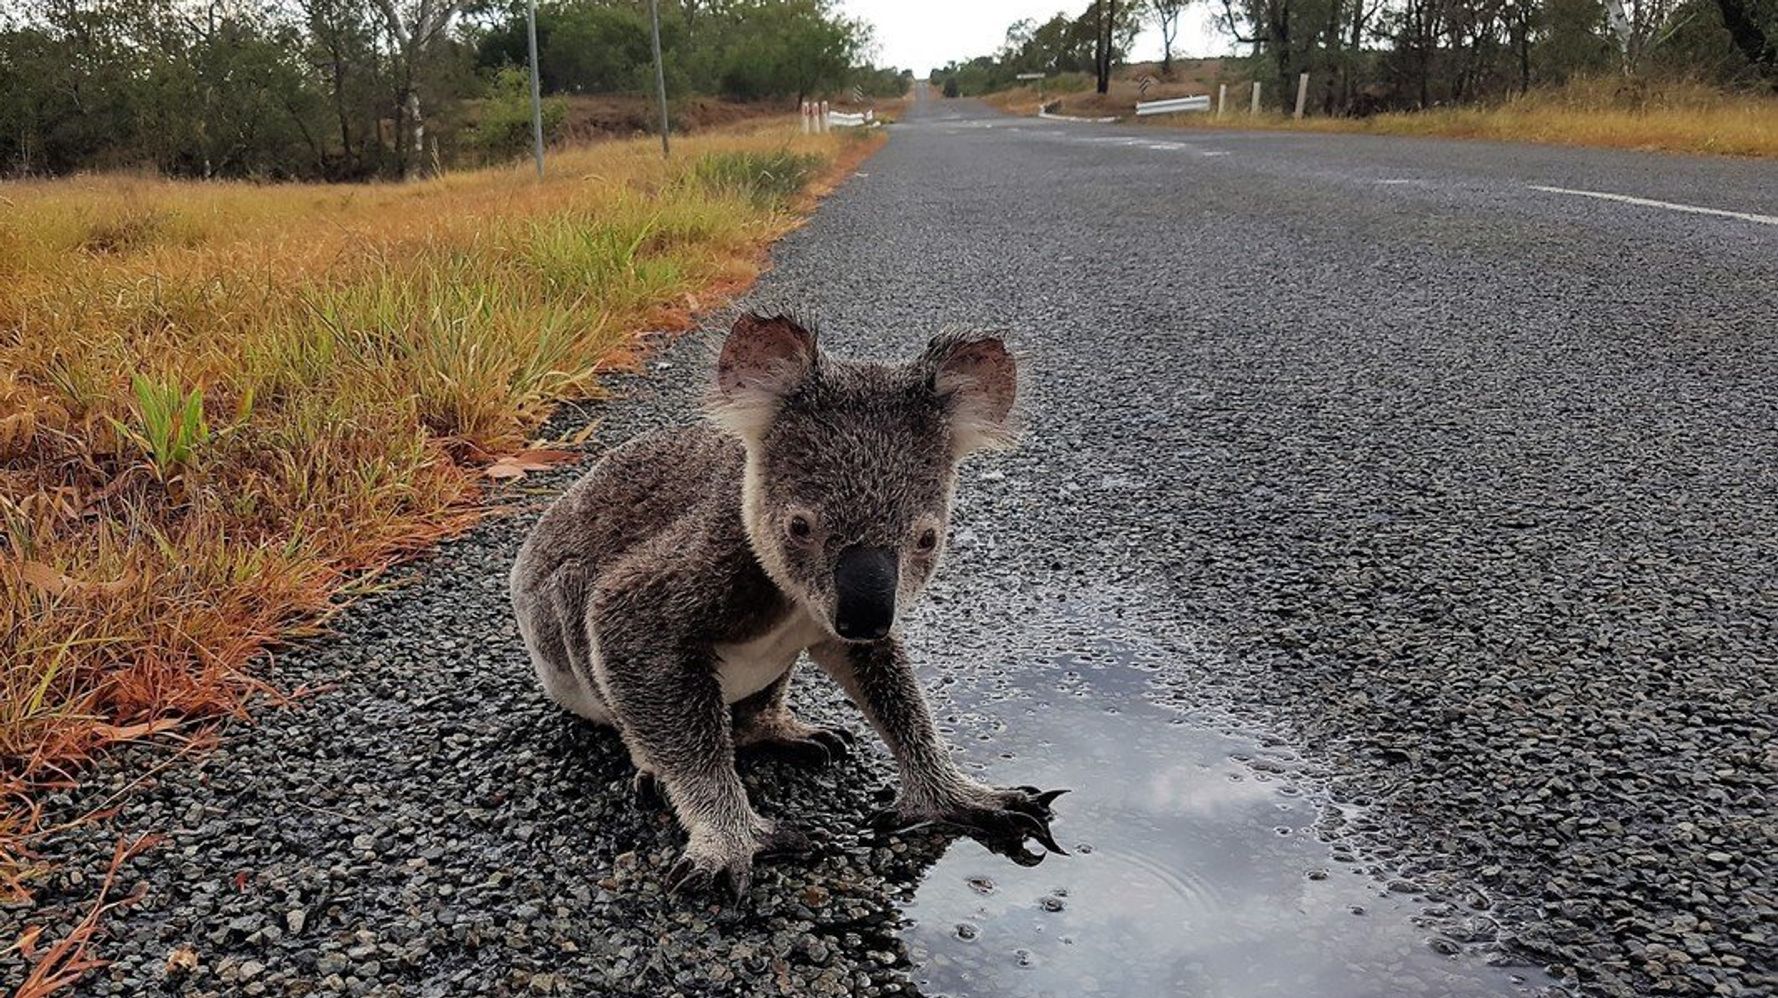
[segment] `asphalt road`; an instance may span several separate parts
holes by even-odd
[[[969,102],[923,102],[808,226],[785,241],[752,301],[801,306],[836,351],[902,355],[944,322],[1008,329],[1027,355],[1029,434],[1021,450],[975,467],[964,484],[960,543],[910,634],[940,676],[980,668],[972,650],[1030,641],[1015,609],[1087,602],[1179,652],[1156,675],[1161,699],[1215,709],[1298,753],[1303,779],[1368,816],[1339,840],[1432,898],[1484,897],[1499,928],[1479,945],[1543,964],[1578,994],[1758,995],[1778,989],[1778,743],[1778,572],[1778,224],[1778,167],[1765,163],[1467,142],[1170,130],[1008,119]],[[111,920],[92,994],[892,993],[920,975],[897,964],[896,905],[935,857],[930,842],[873,843],[855,830],[890,770],[870,753],[826,774],[762,764],[748,772],[757,794],[834,832],[836,853],[762,875],[744,911],[716,913],[661,898],[657,876],[678,846],[671,824],[630,804],[616,744],[565,720],[535,692],[505,604],[504,572],[532,511],[489,523],[421,567],[415,585],[365,601],[341,619],[338,637],[279,656],[278,682],[334,686],[228,732],[224,749],[163,771],[130,794],[112,825],[65,841],[67,856],[97,849],[119,830],[167,832],[170,841],[131,865],[122,886],[147,894]],[[598,417],[602,445],[691,413],[708,345],[691,336],[667,350]],[[53,810],[71,814],[129,783],[153,757],[130,756]],[[74,860],[46,893],[46,907],[87,893],[99,867]],[[851,716],[818,681],[798,694],[806,709],[838,721]],[[1541,189],[1597,192],[1736,213],[1708,214]],[[528,480],[533,507],[565,478]],[[183,946],[199,959],[196,971],[164,969]]]

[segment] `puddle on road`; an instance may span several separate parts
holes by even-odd
[[[1315,835],[1322,808],[1291,781],[1288,753],[1224,734],[1150,699],[1149,679],[1165,659],[1158,649],[1127,640],[1096,638],[1087,651],[1060,656],[1049,667],[970,681],[954,675],[934,704],[948,735],[986,778],[1074,789],[1058,802],[1057,839],[1072,852],[1024,869],[964,838],[952,844],[904,908],[912,976],[929,996],[1168,996],[1216,998],[1522,995],[1538,993],[1551,982],[1537,970],[1489,966],[1473,951],[1439,954],[1434,931],[1413,923],[1426,901],[1388,892],[1384,884]]]

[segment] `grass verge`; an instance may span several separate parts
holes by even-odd
[[[247,664],[271,643],[307,632],[368,576],[471,522],[491,465],[524,447],[556,399],[597,395],[599,372],[633,360],[640,331],[685,327],[692,311],[754,278],[766,244],[795,225],[812,197],[871,151],[877,140],[838,133],[806,137],[777,124],[678,141],[669,163],[652,140],[614,142],[555,154],[545,181],[516,165],[398,186],[264,186],[106,177],[0,185],[0,760],[0,894],[28,895],[37,793],[75,779],[80,765],[111,742],[174,736],[188,721],[239,712],[258,686]]]
[[[1524,142],[1696,154],[1778,157],[1778,98],[1769,94],[1732,92],[1697,83],[1673,82],[1637,86],[1615,78],[1580,79],[1558,88],[1541,89],[1495,104],[1382,114],[1364,118],[1306,117],[1300,121],[1279,113],[1246,114],[1247,84],[1231,84],[1228,115],[1186,114],[1140,119],[1146,125],[1202,129],[1259,129],[1440,137]],[[1104,113],[1130,114],[1134,96],[1106,111],[1098,94],[1063,95],[1062,113],[1086,116]],[[1022,88],[989,95],[988,102],[1011,113],[1035,114],[1039,100],[1034,90]],[[1214,85],[1194,89],[1215,97]]]

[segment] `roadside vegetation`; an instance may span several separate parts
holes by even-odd
[[[784,122],[682,141],[668,162],[652,140],[627,140],[556,153],[542,182],[524,166],[491,168],[402,185],[264,185],[110,176],[16,183],[0,188],[0,619],[0,878],[23,891],[35,791],[69,779],[83,761],[112,742],[177,736],[185,721],[237,712],[259,688],[248,663],[272,642],[306,632],[378,571],[473,520],[486,482],[572,456],[531,438],[557,400],[598,395],[600,373],[633,360],[640,330],[668,330],[756,275],[764,245],[793,225],[808,197],[879,141],[852,133],[804,136]]]
[[[505,161],[527,150],[531,139],[525,2],[452,0],[275,0],[192,5],[181,0],[21,0],[0,6],[0,177],[125,169],[182,177],[349,181],[414,176]],[[803,97],[895,97],[906,91],[911,74],[869,66],[870,28],[840,12],[833,0],[660,0],[663,65],[677,130],[792,110]],[[536,22],[547,140],[558,141],[655,131],[653,60],[646,0],[542,0]]]
[[[1187,113],[1130,120],[1157,127],[1196,129],[1254,129],[1383,134],[1531,142],[1669,152],[1778,157],[1778,97],[1756,92],[1736,92],[1693,81],[1676,80],[1653,86],[1609,76],[1580,78],[1489,103],[1406,112],[1387,112],[1363,117],[1307,115],[1302,119],[1265,107],[1258,115],[1249,114],[1250,81],[1237,78],[1230,85],[1226,114]],[[1119,72],[1108,95],[1094,94],[1088,77],[1047,81],[1042,96],[1035,87],[1017,86],[986,95],[987,102],[1013,114],[1034,114],[1045,104],[1055,113],[1082,117],[1129,116],[1137,96],[1136,80]],[[1216,97],[1221,60],[1176,60],[1176,79],[1150,86],[1148,100],[1204,93]],[[1138,74],[1149,67],[1136,66],[1129,73]]]
[[[1081,14],[1014,23],[997,53],[934,69],[932,79],[948,93],[983,96],[1007,110],[1033,114],[1042,103],[1057,113],[1090,117],[1132,115],[1136,101],[1230,91],[1226,115],[1183,113],[1144,122],[1170,126],[1293,129],[1465,137],[1757,156],[1778,156],[1778,5],[1762,0],[1386,0],[1289,0],[1225,3],[1217,18],[1246,54],[1218,59],[1173,59],[1169,48],[1160,63],[1128,63],[1125,56],[1142,23],[1154,23],[1171,40],[1185,4],[1176,0],[1094,1]],[[1293,115],[1301,73],[1309,77],[1301,120]],[[1017,81],[1020,73],[1047,73],[1040,87]],[[1249,115],[1251,87],[1260,85],[1260,114]]]

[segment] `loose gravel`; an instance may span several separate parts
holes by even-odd
[[[904,355],[945,321],[1009,328],[1028,350],[1030,435],[1023,449],[974,467],[965,485],[965,543],[912,629],[927,662],[942,660],[944,629],[969,626],[1019,641],[1018,621],[973,610],[972,592],[1061,601],[1148,593],[1129,614],[1215,643],[1162,678],[1181,704],[1214,704],[1292,744],[1339,797],[1368,807],[1349,844],[1390,863],[1405,890],[1492,900],[1510,951],[1539,960],[1584,995],[1764,995],[1778,990],[1773,666],[1778,622],[1778,352],[1778,230],[1524,192],[1525,182],[1676,198],[1702,191],[1751,212],[1778,187],[1769,164],[1367,137],[1177,136],[1005,119],[950,101],[911,116],[885,150],[780,249],[756,301],[802,305],[837,351]],[[73,816],[137,782],[113,821],[61,838],[39,909],[0,911],[0,938],[28,919],[65,929],[119,832],[162,831],[167,841],[129,866],[121,887],[146,894],[109,920],[98,947],[115,962],[85,986],[100,995],[887,994],[905,989],[894,905],[936,855],[929,841],[875,842],[856,833],[891,773],[875,751],[823,773],[760,762],[745,776],[764,807],[828,829],[837,845],[824,856],[767,868],[741,911],[663,899],[658,874],[679,848],[670,819],[628,800],[626,763],[614,740],[565,718],[534,691],[504,596],[504,573],[528,521],[574,470],[521,482],[520,510],[443,547],[406,586],[362,600],[336,622],[336,636],[280,654],[267,676],[305,696],[226,730],[223,748],[143,775],[165,755],[127,752],[49,810]],[[709,343],[694,336],[664,350],[613,404],[592,409],[601,445],[690,413]],[[801,708],[825,721],[861,726],[824,682],[802,683]]]

